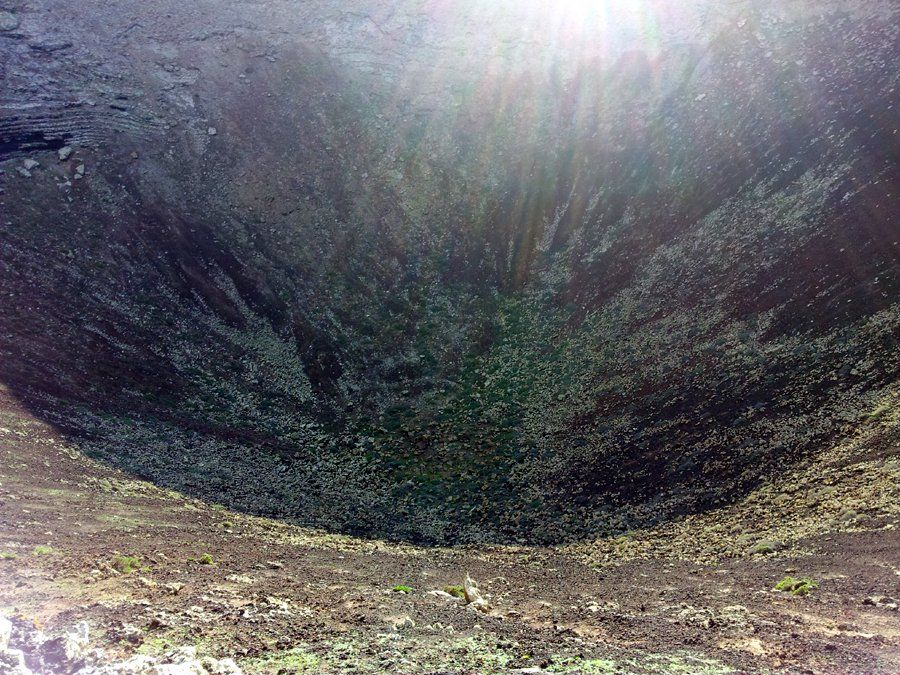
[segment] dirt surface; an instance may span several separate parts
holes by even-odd
[[[893,0],[662,0],[548,3],[537,0],[224,0],[4,1],[0,2],[0,675],[62,672],[95,675],[282,673],[900,672],[900,215],[896,195],[900,187],[900,4]]]
[[[863,508],[843,530],[776,544],[777,552],[723,558],[715,549],[737,517],[753,524],[752,507],[697,520],[694,551],[684,550],[681,534],[645,532],[566,548],[420,548],[332,535],[232,512],[161,490],[85,459],[47,424],[34,420],[4,391],[0,400],[2,471],[0,493],[0,612],[55,636],[83,620],[89,622],[91,647],[102,649],[106,661],[188,645],[214,657],[233,657],[247,672],[505,672],[531,668],[533,672],[900,672],[900,617],[891,599],[900,595],[900,535],[895,514],[878,511],[879,490],[891,493],[897,453],[888,429],[879,432],[883,444],[855,470],[844,468],[845,483],[860,475],[872,490],[872,509]],[[462,583],[467,573],[479,582],[491,611],[479,612],[462,600],[429,593]],[[805,597],[774,591],[775,584],[788,574],[815,580],[820,586]],[[113,569],[121,554],[138,558],[138,569],[124,574]],[[885,484],[866,475],[872,462],[884,472]],[[747,525],[751,541],[759,525]]]

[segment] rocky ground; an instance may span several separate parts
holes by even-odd
[[[897,672],[900,348],[900,127],[900,6],[890,0],[650,0],[547,3],[541,0],[224,0],[0,1],[0,615],[0,667],[15,672],[572,672]]]
[[[634,529],[740,500],[786,468],[843,442],[896,394],[900,368],[900,245],[895,194],[900,185],[897,46],[900,10],[887,0],[719,2],[645,3],[654,31],[620,7],[607,24],[533,2],[409,3],[388,11],[378,2],[249,2],[223,8],[218,0],[181,4],[146,0],[78,6],[58,0],[9,0],[0,39],[0,379],[35,415],[69,431],[84,453],[162,486],[239,510],[349,534],[431,543],[559,543]]]
[[[27,414],[5,390],[0,401],[3,467],[0,477],[0,612],[13,622],[10,650],[23,649],[25,665],[37,672],[97,672],[100,664],[120,663],[115,672],[139,672],[178,660],[224,673],[233,667],[259,673],[396,673],[895,672],[900,668],[900,538],[898,501],[897,410],[858,433],[855,441],[820,458],[807,474],[791,472],[739,505],[663,527],[556,548],[498,547],[423,548],[330,534],[236,513],[159,489],[83,457],[66,438]],[[447,587],[463,585],[468,574],[477,582],[486,605],[447,594]],[[817,585],[805,596],[773,589],[785,576],[811,580]],[[87,640],[77,639],[86,622]]]

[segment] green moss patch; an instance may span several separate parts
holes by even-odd
[[[808,594],[819,587],[818,583],[811,579],[807,578],[800,579],[790,576],[786,576],[774,586],[774,590],[782,592],[789,592],[794,595],[799,596],[804,596]]]
[[[122,555],[113,557],[111,564],[113,569],[122,574],[129,574],[139,569],[140,567],[140,562],[138,558],[132,556]]]
[[[319,657],[301,648],[294,648],[285,651],[277,652],[261,657],[247,660],[242,663],[242,667],[248,672],[269,673],[321,673]]]
[[[443,591],[457,598],[464,599],[465,597],[465,590],[463,586],[459,585],[449,585],[444,587]]]

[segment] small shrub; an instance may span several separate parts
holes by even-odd
[[[465,590],[463,586],[459,585],[449,585],[445,586],[443,590],[450,595],[457,598],[465,599]]]
[[[751,555],[769,555],[776,552],[781,547],[778,543],[773,541],[763,540],[755,544],[750,550]]]
[[[818,588],[818,583],[808,578],[798,579],[791,576],[786,576],[775,585],[774,590],[784,592],[789,592],[794,595],[799,596],[804,596],[809,594],[809,592]]]
[[[874,422],[879,420],[887,415],[891,410],[893,406],[889,403],[883,403],[870,412],[868,416],[869,420]]]
[[[392,590],[400,593],[409,594],[413,592],[413,588],[409,586],[405,585],[396,585]]]
[[[203,554],[196,558],[189,558],[188,560],[191,562],[196,562],[197,564],[204,565],[212,566],[216,564],[211,554],[207,553],[203,553]]]
[[[0,552],[0,560],[12,560],[18,558],[17,554],[10,552]]]
[[[129,574],[139,569],[140,566],[139,559],[135,557],[123,555],[113,557],[111,564],[114,570],[122,574]]]
[[[262,657],[248,660],[241,665],[249,671],[288,673],[317,673],[322,671],[319,657],[313,653],[300,648],[294,648],[286,651],[268,654]]]
[[[45,545],[37,545],[32,550],[32,554],[36,556],[51,555],[57,552],[51,546]]]

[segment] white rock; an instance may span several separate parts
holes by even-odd
[[[486,613],[490,611],[491,607],[487,600],[482,596],[474,579],[467,573],[464,583],[465,599],[468,607],[477,611]]]
[[[209,658],[201,660],[197,658],[196,649],[192,647],[182,647],[157,658],[144,655],[137,655],[125,661],[108,665],[87,667],[77,672],[77,675],[243,675],[242,671],[232,659],[228,658],[220,660]]]
[[[155,666],[151,672],[154,675],[206,675],[205,669],[198,663],[186,663],[182,664],[163,664]]]
[[[215,136],[217,133],[217,129],[214,127],[210,126],[207,130],[207,134],[210,136]]]
[[[460,599],[442,590],[432,590],[427,592],[429,593],[427,594],[447,600],[456,601]]]
[[[19,27],[20,23],[18,18],[13,13],[6,11],[0,11],[0,31],[9,31],[14,30]]]
[[[58,150],[58,156],[60,161],[64,161],[68,159],[71,155],[74,149],[70,146],[65,146]]]
[[[0,671],[5,675],[32,675],[32,671],[25,664],[24,654],[21,650],[11,649],[0,650]]]
[[[27,170],[31,170],[39,166],[40,164],[39,162],[30,158],[23,161],[23,167]]]
[[[152,657],[145,655],[137,655],[125,661],[113,664],[102,666],[92,666],[84,668],[76,672],[77,675],[151,675],[155,672],[156,660]]]
[[[415,627],[415,623],[413,619],[407,615],[393,622],[392,626],[395,631],[401,631]]]
[[[219,660],[207,659],[203,661],[204,668],[211,675],[242,675],[242,671],[233,659],[229,658]]]
[[[89,627],[86,621],[81,621],[67,633],[64,643],[64,648],[67,658],[71,660],[77,660],[83,655],[87,648],[89,643]]]
[[[0,617],[0,651],[7,649],[10,642],[12,630],[12,624],[6,617]]]

